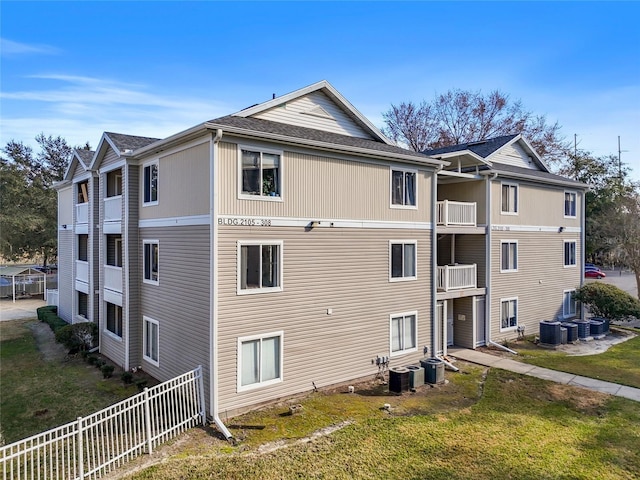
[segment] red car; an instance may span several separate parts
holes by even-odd
[[[594,278],[598,279],[605,278],[606,276],[607,275],[598,268],[588,268],[586,269],[585,270],[585,278]]]

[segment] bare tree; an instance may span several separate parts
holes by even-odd
[[[560,127],[558,123],[548,124],[544,115],[535,115],[524,109],[520,101],[511,102],[509,96],[497,90],[485,95],[478,91],[451,90],[446,93],[438,95],[430,102],[424,101],[417,105],[412,102],[404,102],[397,106],[392,105],[390,110],[382,114],[387,126],[383,130],[389,137],[417,151],[487,139],[503,135],[522,133],[542,157],[551,164],[558,164],[567,153],[569,145],[560,134]]]

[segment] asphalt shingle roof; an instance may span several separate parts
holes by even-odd
[[[428,156],[418,152],[387,144],[381,141],[367,139],[338,134],[330,132],[261,119],[253,118],[247,118],[231,115],[214,119],[206,123],[210,123],[267,133],[292,137],[300,139],[324,142],[349,147],[353,147],[366,149],[388,153],[395,153],[415,157],[427,161],[432,160]]]
[[[495,162],[492,162],[492,166],[484,166],[480,167],[480,170],[488,170],[500,173],[522,175],[539,178],[544,180],[575,184],[577,186],[586,187],[586,185],[570,178],[546,172],[540,170],[514,166]]]
[[[150,144],[160,140],[159,138],[142,137],[109,132],[104,132],[112,141],[116,146],[120,152],[127,150],[135,150],[146,146]]]
[[[81,160],[87,167],[91,162],[95,153],[95,151],[88,150],[84,149],[75,149],[75,152]]]
[[[480,141],[460,144],[423,151],[424,154],[432,156],[440,154],[448,153],[467,150],[471,151],[481,157],[486,158],[517,136],[517,134],[513,134],[511,135],[502,136]]]

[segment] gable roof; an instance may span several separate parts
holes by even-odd
[[[109,132],[104,132],[88,169],[94,170],[99,167],[101,161],[109,147],[116,152],[118,156],[127,155],[131,155],[136,150],[161,140],[156,138],[136,136]]]
[[[259,104],[249,107],[231,115],[237,117],[248,118],[293,100],[310,94],[319,90],[327,96],[341,109],[361,128],[375,139],[389,145],[395,145],[395,143],[389,139],[363,115],[341,94],[326,80],[322,80],[313,84],[295,91]],[[322,114],[322,107],[316,107],[315,114]]]
[[[63,178],[63,182],[70,180],[73,175],[73,173],[78,165],[81,165],[85,171],[88,169],[95,152],[90,150],[82,149],[73,149],[72,154],[72,158],[64,174]]]

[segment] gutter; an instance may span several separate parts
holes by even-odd
[[[589,186],[580,182],[569,180],[564,181],[560,179],[540,177],[521,173],[506,171],[500,171],[502,170],[492,168],[492,170],[480,172],[481,175],[499,175],[511,178],[522,179],[534,182],[536,183],[561,185],[575,189],[589,189]]]
[[[218,170],[218,144],[222,137],[223,133],[222,129],[218,129],[212,135],[210,143],[210,259],[210,341],[209,349],[210,359],[210,405],[213,420],[219,430],[228,441],[233,441],[233,436],[219,417],[218,406],[218,311],[217,305],[218,301],[218,237],[217,214],[218,201],[217,196],[218,190],[217,186]]]

